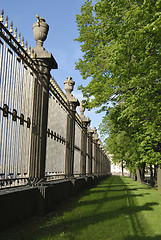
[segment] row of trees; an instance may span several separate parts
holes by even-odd
[[[100,0],[93,4],[91,0],[87,0],[81,9],[81,14],[76,16],[76,20],[80,37],[76,39],[80,44],[84,56],[76,64],[76,68],[80,71],[84,79],[91,78],[90,82],[86,87],[80,86],[85,98],[86,96],[85,106],[89,109],[98,107],[100,111],[106,111],[100,128],[102,135],[106,135],[105,144],[108,151],[113,155],[113,159],[116,163],[120,163],[128,168],[133,174],[138,173],[138,179],[144,179],[144,173],[147,166],[150,170],[151,174],[151,185],[153,182],[153,177],[156,177],[156,170],[161,163],[161,0]]]

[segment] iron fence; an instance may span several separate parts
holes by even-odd
[[[18,42],[11,34],[4,25],[0,21],[0,179],[1,187],[14,186],[21,184],[25,184],[28,182],[29,174],[29,157],[30,151],[31,129],[30,127],[32,119],[33,91],[34,78],[36,70],[32,59]]]
[[[47,181],[48,180],[60,178],[64,178],[65,176],[65,160],[66,138],[66,124],[68,107],[67,104],[67,99],[65,95],[61,90],[54,79],[53,78],[50,80],[51,86],[50,84],[49,101],[48,126],[47,136],[47,142],[46,163],[46,167],[45,169]]]
[[[8,20],[3,25],[3,11],[0,20],[0,188],[19,186],[30,184],[41,181],[49,181],[60,178],[75,176],[79,176],[83,174],[106,174],[110,172],[110,162],[103,149],[99,147],[97,136],[90,134],[88,130],[88,122],[84,115],[80,115],[74,110],[78,104],[78,100],[71,95],[73,81],[69,79],[65,81],[66,87],[66,95],[61,89],[57,83],[50,75],[51,61],[57,66],[52,57],[42,47],[41,39],[37,37],[37,43],[36,54],[30,47],[28,48],[20,34],[17,37],[17,29],[13,34],[12,23],[8,31]],[[40,23],[44,24],[45,20],[38,17],[38,21],[36,27],[40,27]],[[44,52],[50,61],[44,60]],[[44,51],[41,57],[39,52]]]
[[[80,142],[81,136],[81,130],[82,130],[79,117],[77,115],[77,121],[75,123],[75,139],[74,154],[74,174],[75,176],[80,175],[80,164],[81,148],[81,140]]]

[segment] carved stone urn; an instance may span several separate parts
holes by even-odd
[[[94,134],[94,139],[97,140],[98,140],[98,136],[96,127],[93,128]]]
[[[73,90],[75,83],[72,79],[72,77],[68,77],[66,81],[64,81],[65,88],[66,94],[67,96],[71,96],[72,94],[71,93]]]
[[[49,25],[46,23],[44,18],[39,18],[39,15],[36,15],[37,19],[37,23],[36,21],[33,25],[33,31],[34,37],[36,41],[36,45],[39,46],[43,46],[43,42],[46,40],[49,28]]]
[[[81,118],[82,117],[86,117],[84,115],[85,109],[83,105],[83,101],[82,100],[79,107],[80,113]]]

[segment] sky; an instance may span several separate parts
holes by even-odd
[[[75,82],[75,86],[74,89],[73,94],[80,102],[82,99],[82,92],[77,90],[79,84],[85,85],[84,86],[88,84],[89,80],[83,80],[78,70],[75,70],[75,64],[82,55],[79,43],[73,40],[78,37],[79,33],[77,29],[76,18],[76,14],[80,14],[81,8],[85,1],[85,0],[29,0],[25,1],[15,0],[0,0],[1,11],[3,8],[4,12],[4,20],[8,14],[9,20],[9,25],[12,20],[13,22],[13,29],[17,28],[18,30],[31,47],[35,47],[36,43],[33,36],[32,27],[33,23],[37,21],[36,16],[37,14],[41,17],[45,18],[46,21],[49,26],[49,32],[46,40],[44,43],[44,48],[49,52],[51,52],[58,64],[58,69],[52,70],[51,74],[57,82],[62,89],[64,89],[64,82],[68,76],[71,76]],[[96,127],[98,130],[98,127],[101,122],[103,114],[96,114],[94,109],[90,111],[85,110],[85,116],[91,118],[91,128]],[[79,109],[76,110],[79,112]]]

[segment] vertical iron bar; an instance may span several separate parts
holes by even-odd
[[[6,44],[4,41],[3,48],[3,53],[2,68],[1,84],[1,90],[0,95],[1,93],[0,98],[1,106],[2,108],[4,104],[3,99],[4,90],[5,80],[5,72],[6,74],[5,68],[7,59],[6,58]],[[2,118],[1,133],[1,137],[2,141],[1,146],[1,151],[2,167],[2,172],[5,173],[4,155],[4,140],[5,132],[4,134],[5,126],[4,128],[5,124],[5,118],[4,120],[3,115],[2,113]]]
[[[10,99],[11,103],[10,105],[12,110],[15,109],[14,103],[15,95],[15,88],[16,70],[15,72],[16,68],[16,58],[14,50],[13,52],[13,58],[12,67],[13,65],[12,70],[12,80],[11,85],[12,83],[12,89],[10,95],[11,101]],[[10,172],[12,172],[13,176],[13,178],[15,178],[14,173],[14,149],[15,145],[14,144],[15,135],[16,127],[15,129],[16,122],[14,121],[12,121],[11,131],[12,135],[10,147],[10,161],[11,163]]]
[[[5,179],[7,179],[8,173],[7,157],[6,154],[6,148],[8,149],[7,141],[8,139],[7,140],[8,130],[8,117],[5,117],[4,120],[4,136],[3,134],[4,138],[3,138],[4,140],[3,149],[4,165]],[[9,81],[8,77],[9,73],[8,73],[10,68],[9,63],[9,59],[8,48],[6,48],[7,52],[6,50],[6,56],[5,69],[4,82],[5,80],[4,86],[3,103],[8,105],[8,97],[7,99],[8,87],[9,83],[7,82]],[[5,182],[6,184],[7,186],[7,182]]]
[[[11,143],[11,137],[12,131],[11,127],[12,123],[12,119],[10,115],[8,118],[7,125],[7,130],[6,147],[6,153],[5,151],[6,159],[6,164],[8,175],[7,177],[9,178],[10,176],[10,164],[11,164],[9,156]],[[6,98],[7,100],[5,101],[10,108],[11,106],[10,100],[11,88],[11,84],[12,68],[12,53],[9,48],[8,51],[8,61],[9,59],[8,66],[8,77],[7,79],[8,85],[6,89]]]
[[[31,120],[31,123],[32,125],[32,121],[33,117],[32,119],[33,113],[32,111],[33,107],[34,91],[34,76],[29,69],[29,76],[30,74],[29,83],[29,109],[28,116],[29,116]],[[28,145],[29,150],[27,151],[29,151],[28,164],[28,178],[29,176],[30,163],[30,159],[31,143],[31,133],[32,129],[30,126],[29,133],[29,141],[28,143],[29,147]]]
[[[17,110],[19,115],[22,111],[23,98],[24,90],[24,67],[21,59],[21,66],[20,77],[19,82],[20,86],[19,101],[19,106]],[[18,127],[19,125],[19,156],[18,169],[19,177],[21,176],[22,172],[22,160],[23,154],[22,156],[23,152],[23,135],[22,133],[23,131],[19,124]]]
[[[17,170],[18,154],[18,125],[15,121],[14,126],[14,139],[13,137],[14,141],[13,148],[14,149],[13,156],[14,161],[13,164],[14,178],[17,178]],[[15,59],[15,81],[14,92],[13,105],[16,110],[17,110],[18,98],[18,89],[19,83],[18,81],[19,77],[18,77],[19,75],[20,63],[16,56]],[[17,185],[17,181],[15,181],[15,185]]]
[[[3,55],[3,44],[0,40],[0,107],[2,107],[1,97],[2,87],[2,71]],[[2,159],[1,155],[2,139],[2,127],[3,121],[2,123],[3,119],[3,113],[1,109],[0,114],[0,172],[2,175]]]
[[[19,93],[21,74],[21,62],[17,57],[17,63],[16,78],[16,101],[15,103],[17,111],[18,113],[19,107]],[[16,142],[15,140],[16,146],[16,154],[15,158],[16,156],[15,161],[15,174],[17,178],[19,176],[17,176],[19,172],[18,173],[19,168],[18,170],[19,166],[19,135],[20,127],[17,123],[16,130],[17,128],[16,135]],[[18,182],[17,183],[18,185]]]

